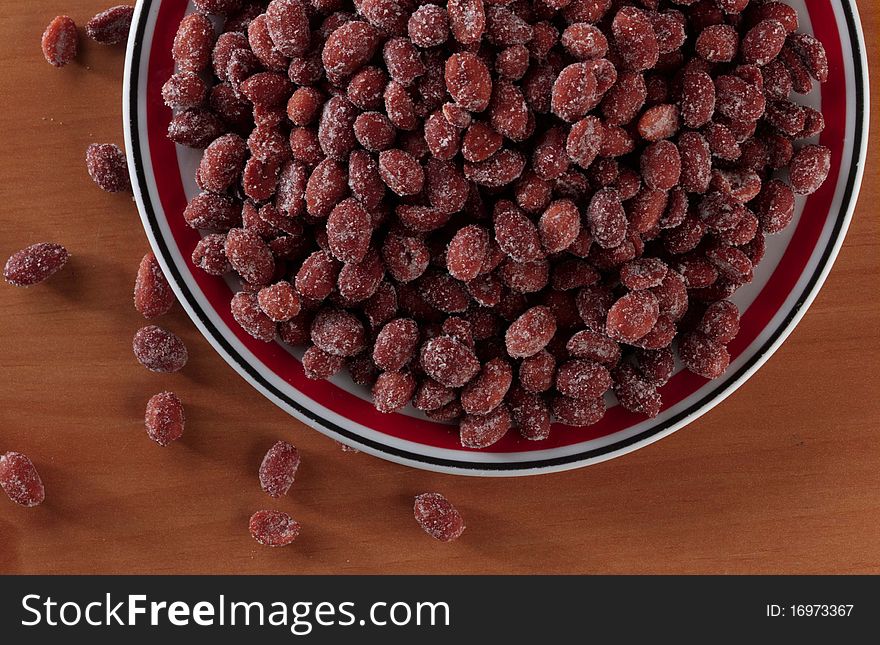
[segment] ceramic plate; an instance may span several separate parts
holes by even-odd
[[[599,424],[582,429],[555,426],[548,441],[526,442],[513,432],[486,451],[463,450],[454,427],[432,422],[413,409],[392,415],[379,414],[369,402],[369,393],[342,377],[329,382],[309,381],[304,375],[298,352],[279,343],[265,344],[250,337],[233,321],[229,308],[232,283],[197,270],[189,259],[200,234],[187,226],[181,216],[189,198],[198,193],[193,177],[201,152],[176,146],[165,137],[171,111],[162,104],[161,87],[173,71],[171,46],[180,18],[193,9],[183,0],[139,0],[128,48],[123,102],[127,150],[136,200],[149,240],[182,305],[211,344],[238,373],[273,402],[317,430],[368,453],[419,468],[472,475],[521,475],[557,471],[599,462],[636,450],[681,428],[721,402],[756,371],[782,343],[806,311],[826,277],[843,240],[855,203],[866,157],[868,105],[867,68],[863,38],[855,4],[850,0],[813,0],[791,2],[801,13],[801,30],[814,33],[826,46],[830,67],[830,80],[803,100],[823,112],[827,126],[819,139],[833,151],[831,172],[825,186],[807,199],[798,200],[795,220],[784,233],[768,237],[766,257],[756,270],[754,282],[740,289],[733,298],[742,313],[741,332],[729,347],[732,360],[728,373],[712,382],[681,370],[661,390],[665,407],[657,418],[649,420],[626,411],[609,399],[609,411]]]

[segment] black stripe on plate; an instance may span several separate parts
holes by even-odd
[[[138,88],[139,84],[141,51],[148,15],[154,0],[143,0],[135,34],[136,40],[127,72],[130,80],[129,103],[131,145],[134,153],[132,160],[145,209],[157,248],[170,270],[172,278],[201,324],[221,348],[226,360],[248,375],[262,388],[295,410],[313,425],[328,430],[353,442],[405,460],[458,470],[465,474],[469,471],[509,471],[513,474],[524,470],[560,467],[609,455],[659,434],[688,417],[695,414],[712,400],[734,388],[745,373],[761,361],[778,338],[789,330],[804,304],[810,299],[838,241],[848,211],[853,205],[856,176],[860,163],[859,155],[864,137],[865,93],[863,82],[862,48],[849,0],[842,4],[853,54],[856,118],[852,158],[840,212],[823,253],[811,277],[786,317],[762,346],[746,363],[696,402],[667,420],[640,433],[607,446],[557,458],[517,462],[487,463],[460,461],[427,456],[395,448],[360,436],[318,416],[289,397],[269,382],[235,350],[207,317],[186,285],[171,256],[166,242],[160,233],[156,216],[148,191],[139,136]]]

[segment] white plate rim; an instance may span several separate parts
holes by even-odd
[[[451,460],[429,455],[409,453],[356,435],[323,418],[315,411],[292,405],[273,392],[273,388],[245,365],[241,356],[235,358],[218,332],[192,304],[183,286],[174,278],[176,270],[164,253],[165,246],[149,217],[147,199],[141,187],[145,179],[140,162],[140,142],[136,134],[137,97],[132,79],[138,79],[139,50],[142,46],[145,26],[144,11],[152,4],[152,0],[138,0],[127,49],[123,87],[123,120],[126,146],[135,198],[145,231],[159,262],[184,309],[216,351],[249,383],[277,405],[308,425],[337,440],[369,453],[395,462],[433,471],[476,476],[514,476],[556,472],[598,463],[629,453],[670,435],[721,403],[755,373],[783,343],[803,317],[824,283],[839,252],[854,212],[863,176],[867,152],[869,111],[868,70],[864,36],[855,3],[850,0],[835,0],[834,7],[840,9],[846,22],[848,41],[853,55],[855,121],[854,134],[857,138],[848,175],[840,177],[838,183],[845,182],[843,207],[835,221],[834,231],[807,285],[769,341],[749,358],[748,364],[692,405],[674,421],[661,429],[649,430],[590,453],[554,459],[519,462],[505,461],[503,452],[494,462],[471,462]],[[440,451],[429,446],[422,446],[429,451]]]

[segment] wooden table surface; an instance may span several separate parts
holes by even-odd
[[[149,374],[131,357],[131,336],[144,323],[130,303],[133,278],[147,243],[131,198],[102,194],[89,180],[82,159],[89,142],[122,142],[120,96],[124,51],[85,43],[78,63],[58,71],[41,58],[38,39],[49,19],[62,11],[84,24],[107,0],[43,0],[19,4],[0,21],[0,94],[5,98],[0,120],[0,257],[36,241],[60,241],[74,253],[70,265],[48,283],[26,290],[0,284],[0,449],[26,452],[37,463],[47,489],[46,503],[35,509],[19,508],[0,496],[0,572],[11,573],[357,573],[880,572],[880,332],[880,250],[876,204],[880,203],[878,165],[870,162],[851,229],[829,279],[807,315],[776,355],[728,400],[686,428],[634,454],[585,469],[533,478],[477,479],[420,472],[362,454],[343,453],[332,441],[293,420],[240,379],[210,347],[179,307],[161,321],[187,341],[191,362],[180,375]],[[469,526],[463,538],[449,546],[433,542],[413,524],[411,505],[415,493],[440,490],[459,506]],[[292,494],[275,504],[260,491],[255,474],[263,453],[278,438],[293,440],[304,456]],[[170,388],[185,400],[188,420],[184,439],[164,450],[145,438],[142,415],[147,397]],[[299,541],[285,549],[259,548],[246,531],[249,514],[265,506],[288,511],[305,525]],[[880,38],[880,5],[863,0],[860,6],[872,63],[877,63],[876,39]],[[874,136],[868,159],[879,155]]]

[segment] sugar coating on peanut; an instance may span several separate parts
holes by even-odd
[[[15,253],[9,257],[4,267],[4,279],[11,285],[22,287],[29,287],[44,281],[58,271],[68,262],[70,255],[66,248],[58,244],[45,242],[31,245]]]
[[[272,497],[280,497],[286,494],[294,483],[295,476],[300,464],[300,455],[296,448],[287,442],[278,440],[267,452],[262,461],[259,470],[259,477],[261,488]]]
[[[41,43],[43,55],[48,63],[55,67],[62,67],[75,60],[78,50],[78,31],[75,23],[69,16],[57,16],[47,26],[42,36]]]
[[[45,488],[40,476],[31,460],[24,454],[17,452],[8,452],[0,456],[0,486],[10,500],[21,506],[28,507],[33,507],[42,503],[45,498]]]
[[[465,524],[458,510],[441,493],[425,493],[415,497],[414,508],[414,514],[416,521],[425,532],[438,541],[449,542],[456,540],[465,531]]]
[[[185,423],[185,415],[182,403],[176,394],[169,392],[162,392],[151,397],[147,403],[145,415],[145,424],[149,438],[164,447],[177,440],[183,435]]]
[[[286,513],[275,510],[261,510],[256,512],[251,516],[248,526],[251,535],[255,541],[264,546],[275,547],[288,546],[298,537],[301,530],[301,524],[292,518]]]

